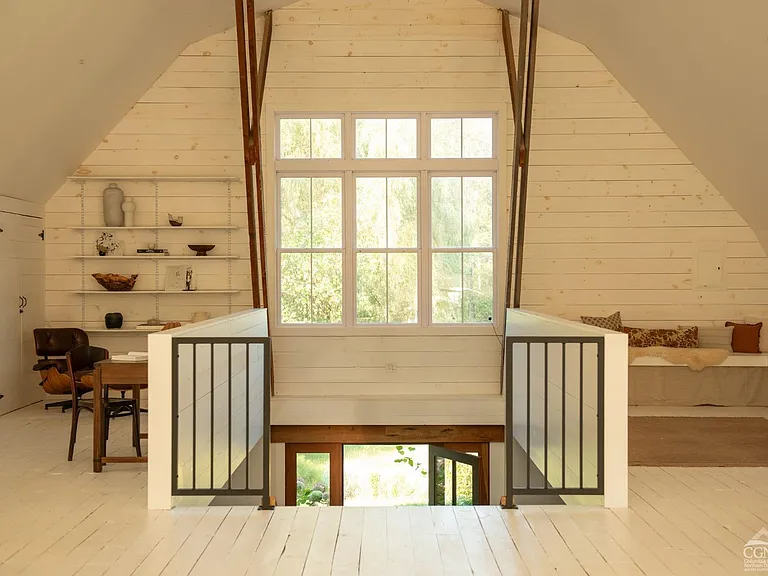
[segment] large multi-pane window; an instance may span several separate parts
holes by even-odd
[[[277,116],[277,170],[279,320],[281,324],[358,325],[438,325],[487,323],[493,316],[495,298],[496,218],[495,199],[498,168],[495,140],[495,117],[489,114],[461,115],[402,114],[380,115],[328,114],[308,117]]]

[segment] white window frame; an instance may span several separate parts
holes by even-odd
[[[279,334],[315,334],[319,332],[330,335],[374,331],[378,334],[415,334],[426,328],[432,333],[452,334],[489,333],[489,323],[434,323],[432,317],[431,177],[440,175],[461,176],[489,176],[493,177],[492,215],[493,221],[492,246],[485,248],[456,248],[454,252],[484,252],[493,254],[493,333],[503,326],[503,291],[498,284],[501,272],[499,268],[504,249],[499,240],[499,218],[506,213],[506,206],[500,202],[498,190],[506,187],[506,159],[499,154],[502,149],[505,154],[506,118],[503,109],[481,112],[460,110],[405,112],[401,111],[385,112],[307,112],[277,111],[269,116],[274,119],[271,142],[275,150],[269,167],[275,192],[273,198],[275,262],[273,279],[276,290],[271,306],[277,311],[272,322]],[[281,301],[280,252],[311,252],[311,249],[280,249],[280,179],[284,177],[328,177],[343,174],[342,191],[342,262],[342,324],[281,323]],[[413,249],[358,249],[356,245],[356,176],[391,177],[417,174],[418,192],[418,293],[418,322],[404,324],[357,323],[356,252],[414,252]],[[342,159],[280,159],[280,123],[281,118],[342,118]],[[431,159],[431,118],[470,118],[493,118],[492,158]],[[356,159],[356,118],[417,118],[418,157],[413,159],[391,158]],[[338,249],[315,249],[315,251],[338,252]],[[436,249],[440,253],[450,250]]]
[[[347,285],[345,275],[348,269],[345,265],[347,248],[347,236],[346,231],[347,223],[344,217],[345,207],[345,174],[336,172],[326,172],[315,174],[304,172],[284,172],[276,175],[276,195],[278,210],[278,215],[275,226],[277,255],[276,260],[277,266],[276,271],[278,295],[282,295],[282,255],[288,253],[312,254],[326,253],[341,254],[342,266],[342,314],[341,323],[282,323],[282,298],[278,296],[277,311],[277,323],[282,326],[314,326],[341,327],[347,324],[345,300],[347,294],[346,289]],[[342,207],[341,232],[341,248],[282,248],[281,243],[281,219],[279,209],[281,198],[281,180],[287,178],[341,178],[341,203]]]
[[[390,163],[400,161],[412,161],[428,158],[429,150],[424,150],[424,141],[422,135],[424,131],[423,122],[423,114],[405,113],[395,113],[389,114],[380,112],[368,114],[361,113],[351,114],[351,134],[352,138],[350,146],[351,158],[354,162],[367,161],[385,162]],[[357,142],[356,121],[359,119],[411,119],[416,120],[416,158],[390,158],[386,157],[380,158],[357,158]],[[385,155],[386,153],[386,137],[387,133],[385,123]]]
[[[313,162],[336,161],[345,159],[345,142],[346,138],[345,125],[345,115],[340,113],[331,113],[327,114],[281,114],[276,117],[275,144],[275,160],[283,162]],[[280,158],[281,151],[280,136],[280,119],[322,120],[337,119],[341,120],[341,158]],[[310,128],[310,154],[311,152],[311,126]]]
[[[396,326],[418,326],[423,324],[422,320],[424,312],[422,308],[423,274],[423,238],[422,234],[423,206],[421,200],[423,193],[423,184],[420,172],[362,172],[353,171],[352,176],[352,184],[350,191],[353,196],[351,214],[355,215],[350,224],[352,230],[352,239],[349,245],[353,254],[350,276],[352,276],[354,291],[351,295],[353,299],[352,314],[351,318],[353,327],[385,326],[389,327]],[[356,209],[357,193],[356,181],[358,177],[367,178],[393,178],[412,177],[416,178],[417,212],[416,246],[405,248],[361,248],[357,246],[357,213]],[[361,253],[381,253],[386,254],[401,253],[416,254],[417,262],[417,321],[410,323],[363,323],[357,321],[357,256]],[[387,307],[389,306],[388,289],[387,285]]]
[[[470,172],[463,170],[454,170],[452,171],[433,171],[428,173],[425,187],[427,204],[430,209],[426,223],[428,235],[428,243],[424,248],[426,255],[427,273],[429,277],[428,292],[430,326],[478,326],[487,322],[462,323],[442,323],[434,322],[432,315],[432,270],[433,254],[438,253],[492,253],[493,285],[494,289],[493,296],[493,305],[494,317],[498,301],[498,286],[497,261],[498,257],[497,208],[497,195],[498,179],[496,174],[490,171]],[[492,223],[491,246],[485,247],[455,247],[437,248],[432,246],[431,190],[432,192],[431,182],[434,177],[492,177]],[[463,260],[462,262],[462,293],[463,291]],[[462,303],[462,317],[463,315],[463,301]]]

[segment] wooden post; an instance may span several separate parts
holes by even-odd
[[[243,135],[243,148],[244,158],[247,217],[249,244],[250,267],[253,308],[261,308],[261,296],[259,291],[257,261],[259,257],[256,246],[256,224],[253,173],[251,157],[252,144],[251,143],[251,123],[250,119],[249,88],[246,51],[246,32],[243,0],[234,0],[235,6],[240,88],[241,112]]]
[[[509,85],[510,89],[514,120],[518,119],[518,103],[519,99],[517,82],[516,69],[514,57],[514,48],[512,44],[512,40],[509,19],[509,12],[505,10],[500,10],[502,17],[502,32]]]
[[[523,134],[524,138],[523,161],[520,185],[520,195],[518,221],[514,298],[513,306],[519,309],[521,300],[521,288],[523,267],[525,224],[529,170],[530,145],[536,60],[537,48],[538,25],[540,0],[532,0],[529,52],[528,56],[527,77],[525,89],[526,96]]]
[[[271,46],[273,17],[271,9],[265,13],[264,31],[262,39],[262,46],[261,57],[259,65],[258,83],[257,84],[259,92],[259,109],[263,108],[262,107],[265,90],[266,78]]]
[[[524,49],[520,50],[521,59],[519,63],[520,76],[516,79],[514,56],[508,11],[502,11],[502,30],[513,111],[513,116],[515,123],[514,150],[521,150],[522,140],[522,103],[524,80],[522,72],[525,68]],[[514,161],[510,197],[509,223],[508,232],[507,275],[505,291],[504,309],[508,308],[510,304],[512,293],[515,253],[515,220],[517,216],[517,210],[519,171],[519,163]],[[521,0],[520,35],[522,39],[527,35],[527,0]]]
[[[263,100],[266,77],[267,62],[263,59],[260,67],[257,58],[254,0],[247,0],[249,60],[250,60],[252,113],[251,124],[251,159],[255,175],[255,192],[259,234],[259,261],[260,283],[263,307],[268,308],[268,302],[266,262],[266,236],[264,212],[264,190],[262,160],[262,146],[260,130],[261,108]],[[264,37],[262,39],[262,55],[269,55],[272,33],[272,14],[270,10],[265,15]]]
[[[514,135],[512,177],[510,193],[507,264],[507,269],[504,304],[505,310],[511,305],[515,308],[520,308],[522,272],[529,165],[531,119],[533,106],[533,94],[538,26],[539,0],[521,0],[518,63],[516,70],[508,10],[502,10],[502,32],[515,128]],[[501,356],[500,385],[502,393],[506,358],[505,346],[502,346]],[[529,28],[529,2],[533,3]],[[529,38],[530,27],[530,47],[528,46]]]

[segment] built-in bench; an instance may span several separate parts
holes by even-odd
[[[648,356],[638,357],[631,362],[629,370],[629,405],[650,406],[692,406],[705,405],[728,406],[768,406],[768,354],[752,354],[732,353],[720,364],[695,371],[683,364],[675,364],[661,358]]]

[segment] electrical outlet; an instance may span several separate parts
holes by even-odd
[[[396,365],[392,363],[388,363],[385,367],[386,372],[391,373],[397,372],[396,371]]]

